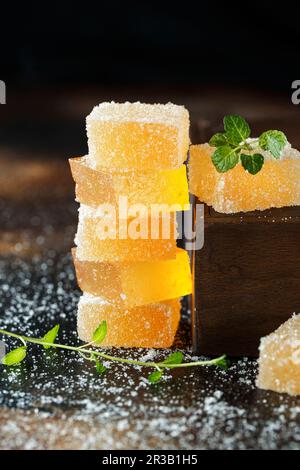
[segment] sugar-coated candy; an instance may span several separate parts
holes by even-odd
[[[212,162],[211,157],[215,149],[207,144],[201,145],[192,145],[190,149],[189,180],[190,192],[220,213],[233,213],[284,207],[300,205],[300,152],[287,145],[280,160],[265,156],[265,162],[261,171],[254,176],[244,170],[240,163],[233,169],[225,173],[218,173]]]
[[[294,315],[292,318],[279,327],[276,331],[261,339],[259,362],[259,372],[256,385],[260,388],[293,395],[300,395],[300,315]]]
[[[78,307],[78,334],[81,340],[89,343],[92,339],[93,333],[101,322],[105,320],[107,323],[107,335],[100,347],[127,347],[160,348],[166,348],[171,346],[174,340],[180,317],[180,301],[176,299],[125,309],[117,303],[106,301],[100,297],[96,297],[85,293],[80,299]]]
[[[119,203],[120,197],[127,197],[128,205],[139,204],[143,204],[148,207],[153,204],[163,204],[167,210],[175,210],[172,206],[177,205],[176,211],[188,209],[189,201],[188,186],[186,172],[186,166],[182,164],[179,168],[153,171],[121,171],[97,170],[91,167],[87,157],[69,159],[73,177],[76,183],[76,200],[81,203],[91,206],[97,207],[101,204],[108,203],[115,204]]]
[[[190,266],[188,253],[184,249],[177,248],[176,253],[176,258],[172,260],[157,261],[159,260],[147,261],[117,262],[81,261],[76,256],[76,249],[72,249],[78,284],[82,291],[101,297],[106,300],[118,302],[125,306],[134,306],[157,302],[168,299],[172,299],[190,294],[192,290],[192,284]]]
[[[165,213],[155,217],[142,216],[130,217],[126,219],[119,219],[117,215],[103,215],[102,208],[93,209],[87,206],[81,205],[79,212],[79,220],[77,233],[75,239],[75,243],[77,246],[77,257],[82,260],[89,261],[123,261],[175,259],[176,255],[176,241],[177,235],[176,214],[172,213]]]
[[[144,104],[139,102],[133,103],[102,103],[94,108],[87,118],[87,129],[89,153],[88,157],[92,166],[96,168],[123,169],[129,169],[148,170],[178,168],[186,160],[189,143],[189,113],[184,107],[172,104]]]

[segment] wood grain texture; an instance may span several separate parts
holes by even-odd
[[[257,356],[258,352],[259,338],[268,334],[300,309],[300,208],[287,208],[254,213],[225,216],[210,210],[206,215],[205,228],[205,245],[203,250],[196,252],[195,265],[196,317],[199,330],[197,344],[193,344],[196,352],[206,354],[220,354],[225,353],[236,356],[246,355]]]

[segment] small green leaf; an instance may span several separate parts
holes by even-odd
[[[224,127],[227,139],[230,143],[234,145],[238,145],[242,142],[246,140],[250,135],[251,131],[249,126],[245,119],[238,115],[230,115],[224,117]]]
[[[163,362],[163,364],[181,364],[183,360],[184,356],[182,352],[178,351],[177,352],[171,353]]]
[[[100,362],[99,359],[95,358],[95,363],[96,369],[98,373],[98,374],[102,375],[106,372],[107,368],[103,365],[104,364]]]
[[[225,356],[221,357],[219,361],[216,363],[216,367],[217,366],[226,371],[228,370],[230,366],[230,361],[226,358],[228,357]]]
[[[271,130],[263,133],[259,138],[259,144],[262,149],[268,151],[272,154],[274,158],[279,159],[280,159],[281,155],[281,153],[287,143],[287,139],[284,133],[280,131],[275,130]]]
[[[42,339],[46,342],[48,343],[52,343],[53,344],[55,342],[58,332],[60,328],[60,324],[59,326],[58,324],[50,330],[44,335]],[[44,349],[48,349],[52,347],[49,345],[43,345]]]
[[[209,145],[214,147],[218,147],[226,145],[228,145],[228,141],[225,133],[217,133],[216,134],[212,136],[209,142]]]
[[[158,383],[161,379],[163,375],[163,371],[161,370],[155,370],[155,371],[151,373],[148,377],[148,381],[153,384]]]
[[[27,348],[24,346],[18,348],[11,351],[2,358],[2,364],[8,366],[14,366],[20,363],[24,360],[26,356]]]
[[[261,170],[264,164],[264,157],[260,154],[251,154],[253,155],[242,154],[241,157],[242,166],[243,166],[245,170],[249,172],[250,174],[255,175]]]
[[[106,336],[107,332],[107,323],[104,319],[104,321],[102,321],[94,332],[93,334],[92,341],[96,344],[101,344],[104,340]]]
[[[239,156],[231,147],[227,146],[221,146],[214,152],[212,156],[212,160],[218,172],[223,173],[224,173],[231,169],[235,167],[239,161]]]

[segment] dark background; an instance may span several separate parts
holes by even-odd
[[[7,90],[7,104],[0,107],[0,160],[35,158],[41,161],[58,157],[66,162],[68,156],[82,155],[87,152],[85,118],[95,105],[103,101],[115,101],[172,102],[185,105],[191,114],[191,142],[198,143],[208,139],[208,134],[220,128],[224,114],[240,114],[250,120],[254,134],[268,128],[279,128],[286,132],[293,145],[299,146],[298,129],[300,107],[291,103],[291,83],[299,78],[299,57],[300,47],[299,8],[286,2],[278,5],[270,1],[254,2],[176,1],[117,1],[93,2],[54,2],[24,3],[11,2],[1,6],[0,42],[1,46],[0,79],[5,81]]]
[[[300,45],[299,8],[285,2],[262,1],[258,4],[251,2],[219,2],[211,1],[184,2],[114,1],[102,2],[41,2],[34,6],[27,2],[20,4],[16,1],[1,8],[1,79],[16,87],[49,87],[84,84],[110,85],[145,84],[205,84],[210,83],[257,87],[286,91],[293,80],[298,78]]]

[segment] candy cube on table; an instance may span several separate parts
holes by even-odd
[[[95,107],[87,119],[87,129],[89,153],[88,158],[92,167],[102,169],[107,168],[112,169],[136,169],[140,171],[177,168],[186,160],[189,143],[189,115],[187,110],[182,106],[175,105],[170,103],[165,105],[158,104],[128,103],[103,103]]]
[[[177,232],[176,215],[172,213],[167,213],[155,218],[143,217],[140,220],[141,224],[133,218],[121,220],[117,218],[108,223],[98,212],[98,210],[82,205],[79,210],[79,220],[77,233],[75,239],[75,243],[77,246],[77,256],[80,260],[93,261],[123,261],[176,259],[176,244]],[[155,227],[153,231],[156,238],[151,234],[151,226]]]
[[[259,210],[261,211],[271,208],[279,208],[300,205],[300,152],[288,145],[279,160],[269,157],[265,154],[265,162],[261,171],[254,176],[244,170],[240,163],[233,169],[225,173],[218,173],[212,161],[211,157],[215,149],[208,144],[192,145],[190,149],[189,178],[190,192],[197,196],[199,200],[214,208],[219,213],[233,213]]]
[[[76,250],[73,248],[73,256],[78,283],[82,291],[101,297],[110,302],[118,301],[121,305],[129,307],[140,305],[144,305],[184,296],[190,294],[192,290],[192,284],[189,259],[188,253],[184,249],[177,248],[176,253],[176,258],[172,260],[158,261],[160,260],[150,261],[115,262],[81,261],[76,256]]]
[[[107,323],[107,335],[101,346],[107,347],[111,346],[118,347],[123,347],[166,348],[171,346],[179,323],[180,315],[180,301],[177,299],[167,300],[163,302],[149,304],[144,306],[133,307],[128,309],[116,302],[110,302],[106,301],[100,297],[96,297],[85,293],[80,299],[78,307],[78,333],[81,340],[89,343],[92,339],[93,333],[100,323],[105,320]]]
[[[142,171],[143,169],[132,171],[122,171],[96,170],[90,165],[87,157],[69,159],[73,177],[76,184],[76,200],[83,204],[96,207],[102,204],[117,204],[120,197],[127,197],[128,205],[139,204],[143,204],[150,207],[151,204],[162,204],[166,206],[166,210],[174,210],[174,205],[177,206],[175,210],[188,210],[189,198],[186,170],[186,166],[181,164],[180,168],[151,171]]]
[[[257,380],[257,386],[263,389],[270,390],[282,393],[287,393],[291,395],[300,395],[300,315],[295,315],[282,325],[274,332],[267,336],[261,339],[259,363],[259,372]]]

